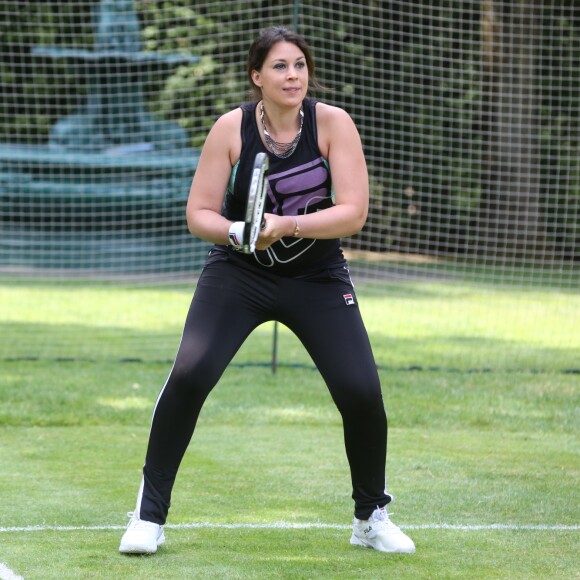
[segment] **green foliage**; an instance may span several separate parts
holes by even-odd
[[[32,48],[39,45],[74,46],[90,47],[92,40],[91,4],[84,2],[76,3],[38,2],[19,2],[6,0],[0,3],[0,102],[0,142],[44,142],[52,125],[59,119],[77,106],[75,95],[78,89],[78,82],[71,70],[33,58],[31,54]]]
[[[580,246],[580,163],[579,159],[580,143],[580,103],[578,97],[580,86],[580,74],[577,67],[572,64],[580,60],[580,22],[572,7],[561,6],[542,27],[544,40],[538,48],[538,58],[541,63],[540,76],[541,87],[540,140],[542,151],[542,169],[541,176],[543,189],[551,198],[554,208],[546,213],[548,233],[561,253],[574,256]],[[559,34],[554,34],[554,29],[559,30]]]
[[[484,3],[468,0],[455,0],[443,3],[368,2],[356,12],[332,2],[264,3],[236,1],[204,2],[135,0],[142,27],[143,50],[199,55],[199,64],[179,67],[168,74],[152,73],[147,82],[148,107],[159,116],[174,120],[189,131],[192,146],[200,147],[215,118],[245,99],[247,83],[243,69],[247,46],[259,29],[273,23],[291,25],[296,21],[313,46],[322,82],[331,90],[321,94],[326,101],[345,107],[360,126],[371,174],[373,207],[366,230],[349,244],[354,248],[459,255],[476,251],[478,242],[474,237],[484,193],[497,168],[488,159],[501,154],[488,139],[495,130],[494,104],[484,85],[491,72],[484,56],[482,32]],[[531,74],[540,98],[529,137],[537,144],[537,164],[541,193],[542,230],[531,258],[559,262],[576,259],[580,242],[579,89],[580,30],[576,7],[570,2],[559,2],[542,11],[542,25],[535,41]],[[3,0],[0,9],[0,91],[0,141],[45,143],[51,125],[81,104],[86,89],[69,67],[32,57],[29,49],[38,44],[89,48],[92,42],[91,2],[72,3],[34,0],[25,3]],[[502,205],[489,219],[502,224]],[[299,19],[293,9],[299,5]]]

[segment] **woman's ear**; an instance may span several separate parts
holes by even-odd
[[[261,76],[260,72],[254,69],[251,74],[251,77],[253,82],[256,86],[261,88],[262,85]]]

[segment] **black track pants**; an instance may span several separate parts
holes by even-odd
[[[387,423],[376,365],[347,270],[342,267],[332,269],[314,279],[299,279],[274,276],[224,257],[208,263],[200,277],[185,324],[183,335],[174,364],[155,406],[137,510],[141,519],[162,524],[166,521],[173,486],[179,466],[193,434],[202,405],[243,342],[256,327],[269,320],[278,320],[294,332],[306,348],[320,372],[343,419],[345,446],[351,472],[356,517],[367,519],[375,508],[391,501],[385,490]]]

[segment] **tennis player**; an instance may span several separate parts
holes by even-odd
[[[250,46],[247,67],[254,100],[220,117],[209,132],[191,186],[186,212],[190,233],[214,244],[197,285],[174,364],[156,402],[136,507],[119,547],[122,553],[154,553],[165,540],[163,529],[178,468],[192,437],[202,405],[242,343],[254,329],[266,321],[277,320],[296,334],[317,366],[342,417],[347,458],[349,462],[354,502],[354,523],[350,543],[386,552],[413,553],[415,543],[390,521],[386,506],[392,499],[385,489],[387,422],[376,365],[339,239],[359,232],[366,221],[369,195],[368,178],[360,137],[350,116],[342,109],[319,102],[309,96],[311,88],[319,88],[310,49],[301,35],[277,26],[264,31]],[[269,183],[265,214],[266,225],[259,235],[254,254],[240,252],[247,196],[255,154],[265,151],[269,158]]]

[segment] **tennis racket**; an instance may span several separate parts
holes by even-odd
[[[265,228],[265,221],[263,218],[268,183],[267,178],[269,165],[268,156],[261,152],[256,155],[253,168],[247,202],[243,237],[242,252],[248,254],[255,252],[255,246],[261,229]]]

